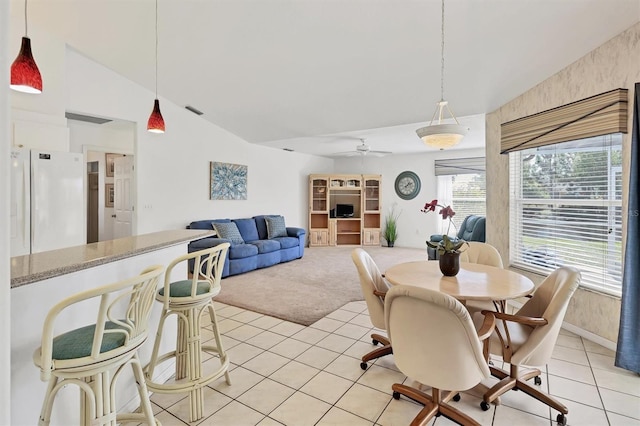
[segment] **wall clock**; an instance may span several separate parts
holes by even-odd
[[[395,191],[399,197],[405,200],[410,200],[416,197],[420,191],[421,187],[421,183],[420,179],[416,173],[409,171],[402,171],[397,177],[395,181]]]

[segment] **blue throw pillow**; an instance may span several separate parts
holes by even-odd
[[[230,240],[232,244],[244,244],[244,241],[240,233],[236,224],[232,222],[228,223],[212,223],[218,237],[221,238]]]
[[[267,228],[268,239],[271,239],[281,237],[286,237],[287,235],[284,218],[283,216],[277,216],[273,217],[265,217]]]

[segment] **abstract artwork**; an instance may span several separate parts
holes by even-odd
[[[247,179],[248,167],[244,165],[240,165],[228,163],[210,162],[210,199],[215,200],[247,200]]]

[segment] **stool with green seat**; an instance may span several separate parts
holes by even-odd
[[[164,287],[159,290],[156,299],[163,303],[163,307],[154,346],[149,364],[144,369],[148,388],[154,392],[171,394],[189,392],[190,404],[190,421],[197,421],[203,417],[203,387],[224,375],[227,383],[231,384],[228,371],[229,361],[222,344],[213,304],[213,297],[220,293],[220,282],[225,261],[230,243],[224,243],[207,249],[186,254],[172,261],[167,268]],[[165,320],[174,314],[177,319],[177,335],[176,350],[160,355],[159,351]],[[164,383],[154,382],[154,371],[162,362],[175,359],[175,379]],[[201,325],[201,315],[209,312],[216,346],[202,345]],[[202,352],[219,357],[220,365],[214,372],[204,376],[202,365]],[[191,279],[171,282],[172,271],[179,265],[187,270],[190,262],[194,265]]]
[[[83,292],[70,297],[55,305],[49,312],[45,320],[42,336],[41,347],[36,350],[33,357],[35,365],[41,369],[41,379],[48,383],[38,425],[49,425],[54,401],[59,390],[69,384],[77,385],[81,389],[80,424],[98,426],[132,421],[150,424],[161,424],[154,419],[141,364],[136,350],[146,341],[148,334],[148,322],[159,279],[165,268],[158,265],[146,269],[138,276]],[[54,337],[54,327],[57,319],[64,310],[81,302],[98,303],[97,316],[95,324],[85,326]],[[131,365],[138,388],[141,413],[117,413],[115,393],[116,381],[127,364]]]

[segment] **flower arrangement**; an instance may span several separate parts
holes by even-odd
[[[445,206],[438,204],[438,200],[434,199],[430,203],[426,203],[421,212],[428,213],[436,210],[438,206],[440,209],[439,214],[442,215],[443,220],[449,219],[449,223],[447,229],[447,233],[442,236],[442,240],[437,242],[426,241],[426,243],[429,247],[437,250],[440,255],[447,253],[461,253],[462,246],[469,244],[464,240],[455,238],[451,239],[448,235],[452,224],[456,228],[451,218],[456,214],[450,206]]]

